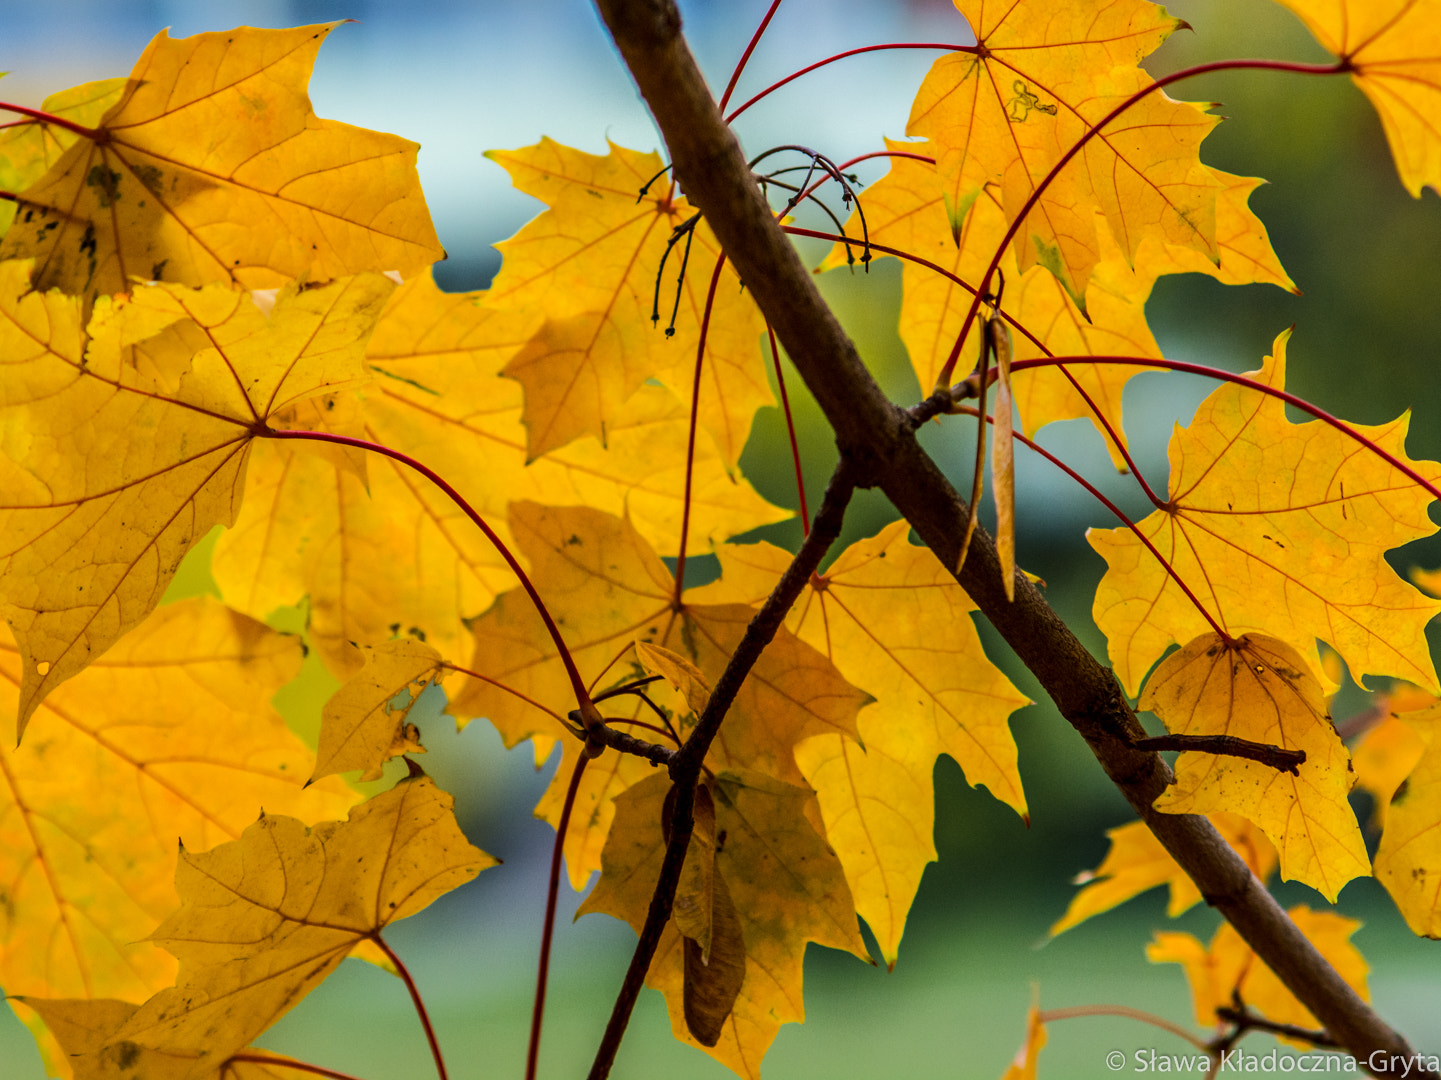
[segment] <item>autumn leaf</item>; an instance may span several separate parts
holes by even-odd
[[[1072,899],[1064,916],[1050,928],[1053,937],[1150,889],[1164,885],[1169,886],[1168,918],[1179,916],[1202,899],[1201,893],[1189,876],[1179,866],[1143,821],[1134,821],[1106,832],[1111,846],[1098,868],[1079,874],[1072,883],[1085,886]],[[1232,847],[1261,882],[1267,882],[1278,864],[1276,850],[1260,829],[1238,814],[1221,812],[1205,815],[1225,841]]]
[[[1191,988],[1197,1023],[1206,1028],[1219,1023],[1217,1009],[1234,1006],[1233,991],[1246,1006],[1275,1023],[1313,1030],[1321,1028],[1315,1018],[1252,951],[1229,923],[1223,923],[1207,947],[1190,934],[1159,931],[1145,952],[1152,963],[1171,962],[1182,964]],[[1343,980],[1364,1000],[1369,1000],[1367,984],[1368,965],[1349,939],[1362,924],[1329,911],[1313,911],[1304,904],[1289,909],[1286,913]],[[1312,1044],[1289,1037],[1285,1041],[1305,1049]]]
[[[673,603],[674,581],[664,563],[627,522],[587,508],[557,508],[518,502],[511,507],[511,531],[569,647],[584,680],[605,689],[643,673],[632,651],[636,640],[656,644],[685,658],[713,686],[741,639],[754,611],[744,604]],[[855,735],[856,713],[869,698],[845,680],[824,655],[782,629],[747,677],[712,745],[706,762],[712,769],[745,768],[797,786],[805,782],[795,757],[795,743],[822,732]],[[451,712],[460,717],[487,716],[509,746],[534,737],[541,760],[560,739],[565,750],[556,777],[535,813],[556,824],[575,757],[584,749],[554,717],[531,703],[538,702],[557,713],[569,710],[570,685],[552,642],[538,638],[539,619],[523,594],[510,591],[472,625],[476,649],[471,668],[501,685],[470,679],[452,703]],[[573,820],[564,845],[572,885],[579,891],[600,863],[601,850],[613,815],[613,798],[652,772],[652,765],[635,755],[604,754],[588,766],[578,789]],[[606,702],[604,715],[618,723],[655,718],[629,697]],[[683,720],[669,734],[677,742],[688,733]]]
[[[1174,735],[1229,736],[1306,754],[1295,774],[1250,759],[1191,751],[1177,758],[1175,782],[1154,802],[1156,809],[1171,813],[1207,813],[1226,810],[1242,815],[1260,827],[1279,852],[1281,877],[1311,885],[1333,902],[1346,881],[1370,873],[1364,842],[1347,798],[1355,781],[1347,751],[1331,723],[1318,682],[1294,648],[1254,633],[1229,642],[1206,634],[1164,659],[1147,682],[1137,707],[1154,712]]]
[[[106,1076],[102,1064],[119,1056],[188,1063],[176,1076],[195,1076],[219,1067],[312,990],[361,940],[374,940],[389,923],[420,911],[495,862],[466,841],[455,822],[450,798],[425,776],[415,776],[354,809],[346,822],[326,822],[309,829],[293,818],[264,815],[239,838],[203,854],[182,853],[175,880],[183,905],[150,936],[181,961],[178,982],[147,1000],[107,1041],[76,1062],[79,1075]]]
[[[1299,16],[1323,47],[1345,63],[1352,79],[1368,97],[1380,117],[1403,184],[1414,198],[1420,198],[1423,185],[1441,193],[1441,2],[1427,0],[1279,0]]]
[[[607,448],[591,437],[577,440],[526,465],[521,387],[498,373],[503,349],[492,339],[496,313],[476,305],[483,293],[443,294],[426,274],[396,289],[367,346],[366,363],[373,376],[353,414],[343,400],[321,415],[277,417],[273,426],[316,427],[386,445],[441,470],[472,506],[485,515],[505,543],[512,541],[504,514],[514,498],[593,507],[626,515],[653,546],[670,553],[680,536],[686,486],[687,410],[663,388],[643,386],[609,425]],[[343,465],[335,469],[289,443],[263,443],[252,451],[245,507],[217,546],[214,571],[226,600],[258,618],[309,595],[312,638],[333,670],[346,676],[354,671],[349,641],[379,641],[398,632],[420,635],[447,657],[465,658],[473,646],[461,621],[478,615],[515,581],[498,552],[455,504],[429,482],[401,464],[372,455],[364,479]],[[688,553],[705,553],[720,539],[787,516],[760,498],[746,481],[729,476],[715,449],[699,440],[690,474],[691,518]]]
[[[1037,1075],[1038,1055],[1047,1042],[1047,1033],[1038,1008],[1033,1005],[1028,1011],[1026,1035],[1025,1039],[1001,1080],[1036,1080]]]
[[[977,46],[947,54],[934,62],[913,103],[906,133],[934,140],[950,221],[956,230],[986,186],[1001,192],[1007,222],[1014,221],[1050,170],[1091,128],[1129,97],[1153,83],[1137,64],[1182,23],[1157,5],[1130,0],[1101,7],[1060,7],[1042,0],[986,6],[982,0],[956,0],[975,34]],[[1160,234],[1169,243],[1196,249],[1215,260],[1215,201],[1221,185],[1215,173],[1199,162],[1198,146],[1219,119],[1206,114],[1207,106],[1174,101],[1154,91],[1102,128],[1046,188],[1015,238],[1014,252],[1021,271],[1038,263],[1053,271],[1079,303],[1100,255],[1096,216],[1101,214],[1129,261],[1145,235]]]
[[[1441,938],[1441,905],[1437,882],[1441,880],[1441,844],[1437,838],[1437,801],[1441,788],[1441,763],[1436,750],[1438,725],[1441,721],[1441,705],[1435,705],[1401,714],[1399,720],[1424,747],[1413,767],[1407,773],[1404,784],[1391,798],[1374,864],[1375,875],[1391,895],[1411,930],[1422,937]]]
[[[0,189],[17,193],[37,181],[80,136],[65,127],[35,118],[24,117],[0,128]],[[42,111],[85,127],[93,127],[119,99],[128,84],[125,78],[116,78],[89,83],[50,95],[41,104]],[[0,236],[7,230],[16,212],[16,203],[6,200],[0,203]]]
[[[983,193],[968,210],[958,233],[953,233],[945,209],[940,179],[933,164],[897,156],[886,175],[866,189],[862,197],[869,237],[875,242],[922,258],[964,281],[970,289],[924,265],[904,261],[900,331],[921,388],[933,388],[954,347],[974,293],[1006,229],[1001,207],[989,193]],[[1086,289],[1084,314],[1051,272],[1036,266],[1022,275],[1012,254],[1005,254],[999,266],[1006,282],[1003,311],[1017,328],[1013,343],[1016,361],[1050,355],[1121,355],[1159,358],[1162,354],[1145,320],[1144,305],[1153,283],[1136,275],[1125,263],[1106,229],[1098,235],[1104,254]],[[1091,421],[1105,441],[1118,469],[1125,461],[1112,436],[1123,439],[1122,398],[1125,384],[1144,367],[1077,362],[1060,367],[1042,367],[1015,373],[1014,392],[1024,434],[1030,436],[1050,422],[1081,417]],[[967,342],[955,371],[962,377],[976,367],[978,332]],[[936,151],[933,144],[886,143],[894,151],[923,154]],[[840,266],[845,259],[839,244],[821,266],[825,269]],[[859,234],[859,217],[853,215],[847,231]]]
[[[9,263],[0,268],[0,344],[6,347],[0,398],[0,529],[0,607],[20,641],[27,661],[17,723],[21,732],[42,696],[83,668],[154,609],[186,550],[215,525],[233,522],[241,500],[248,446],[270,417],[295,403],[362,380],[362,345],[393,284],[378,274],[351,278],[313,289],[287,288],[268,319],[245,294],[225,285],[198,290],[164,284],[138,288],[129,296],[98,301],[82,353],[78,300],[28,290],[28,264]]]
[[[1322,639],[1340,653],[1353,673],[1396,676],[1436,690],[1437,681],[1423,627],[1441,608],[1402,580],[1386,561],[1386,551],[1437,530],[1427,514],[1431,496],[1365,446],[1323,422],[1295,424],[1287,419],[1282,400],[1227,382],[1202,401],[1189,428],[1177,428],[1170,443],[1171,476],[1168,503],[1138,523],[1137,530],[1169,564],[1169,572],[1129,529],[1089,530],[1088,539],[1109,565],[1097,591],[1092,613],[1107,638],[1110,657],[1121,683],[1134,695],[1145,672],[1167,648],[1220,628],[1233,639],[1252,631],[1277,638],[1299,652],[1313,672],[1322,670],[1315,640]],[[1436,463],[1411,461],[1403,453],[1409,418],[1404,415],[1388,425],[1351,427],[1363,438],[1436,483],[1441,478]],[[1287,332],[1277,337],[1274,352],[1250,378],[1279,389],[1284,388]]]
[[[745,445],[756,409],[774,403],[758,346],[763,323],[729,265],[720,273],[705,339],[705,357],[698,376],[695,368],[707,295],[720,250],[704,221],[691,225],[661,269],[668,243],[696,214],[663,175],[642,195],[642,188],[662,173],[661,158],[612,145],[607,156],[590,155],[545,139],[530,148],[486,153],[509,172],[517,188],[547,203],[548,209],[498,247],[505,260],[483,304],[505,315],[501,340],[525,339],[505,363],[504,373],[524,385],[528,457],[533,459],[586,434],[608,443],[609,421],[649,378],[659,379],[689,407],[697,378],[700,384],[699,422],[711,435],[727,468],[734,468]],[[668,321],[673,307],[678,311],[672,335]],[[667,322],[651,324],[653,310]]]
[[[424,643],[410,638],[356,647],[364,658],[364,667],[334,694],[323,710],[316,766],[311,780],[357,769],[362,770],[361,781],[378,780],[383,763],[398,754],[417,751],[407,719],[411,708],[428,687],[438,684],[444,670],[441,654]],[[395,704],[400,695],[406,695],[404,703]]]
[[[1371,794],[1373,799],[1371,824],[1383,830],[1391,802],[1401,785],[1417,766],[1425,750],[1425,741],[1412,726],[1393,712],[1365,732],[1352,748],[1351,755],[1357,786]]]
[[[248,288],[274,288],[306,273],[321,281],[364,271],[397,271],[407,276],[443,257],[415,174],[416,143],[314,116],[306,89],[318,47],[338,22],[283,30],[243,28],[178,39],[159,33],[136,63],[123,96],[97,123],[94,136],[78,139],[44,176],[20,194],[17,222],[0,245],[0,258],[35,258],[35,288],[93,295],[126,291],[135,278],[198,285],[219,281],[238,282]]]
[[[143,939],[178,903],[173,882],[177,839],[198,850],[238,837],[262,809],[315,821],[337,817],[355,802],[355,794],[334,779],[304,788],[314,758],[266,703],[300,668],[300,643],[204,598],[163,606],[86,671],[51,694],[36,712],[28,738],[20,748],[0,747],[0,876],[8,898],[0,918],[0,983],[9,993],[48,997],[145,997],[173,981],[174,961]],[[0,627],[0,678],[6,712],[13,711],[21,686],[21,655]]]
[[[875,934],[885,961],[894,966],[906,918],[926,864],[934,859],[932,777],[937,756],[951,754],[972,785],[981,785],[1024,817],[1028,814],[1007,717],[1029,702],[986,657],[970,615],[975,605],[929,550],[909,543],[907,523],[896,522],[874,537],[851,544],[807,589],[786,622],[796,636],[827,656],[843,676],[875,698],[860,714],[858,741],[833,732],[806,740],[795,751],[806,780],[816,789],[827,836],[843,866],[859,912]],[[696,599],[757,601],[769,593],[791,556],[763,544],[722,548],[720,581],[696,592]]]
[[[711,1054],[742,1077],[759,1078],[761,1059],[781,1024],[802,1020],[802,967],[806,944],[811,941],[865,956],[850,895],[839,865],[824,839],[813,828],[804,809],[811,792],[753,773],[726,770],[713,783],[716,838],[715,871],[725,879],[740,922],[745,945],[745,980]],[[616,798],[616,817],[606,843],[601,878],[579,912],[601,911],[625,920],[639,932],[645,920],[665,849],[660,822],[669,778],[654,773]],[[676,1038],[693,1043],[684,1016],[684,947],[673,920],[667,927],[647,975],[647,983],[665,993]]]

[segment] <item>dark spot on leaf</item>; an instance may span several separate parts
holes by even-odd
[[[102,163],[92,167],[87,175],[86,185],[99,189],[98,196],[101,208],[107,208],[119,199],[119,182],[122,176]]]

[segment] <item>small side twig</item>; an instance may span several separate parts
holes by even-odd
[[[1290,750],[1233,736],[1168,734],[1135,739],[1131,745],[1138,750],[1200,752],[1221,756],[1235,757],[1257,762],[1282,772],[1298,775],[1298,767],[1307,760],[1303,750]]]

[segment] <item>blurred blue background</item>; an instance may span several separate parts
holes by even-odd
[[[1073,894],[1069,879],[1105,854],[1104,830],[1132,817],[1078,738],[1047,704],[1023,710],[1013,720],[1034,820],[1029,830],[945,759],[936,767],[938,864],[929,869],[894,973],[814,948],[807,961],[807,1024],[784,1028],[765,1064],[769,1077],[998,1077],[1021,1041],[1034,986],[1044,1008],[1106,1003],[1140,1006],[1192,1027],[1189,995],[1178,967],[1148,965],[1141,952],[1154,927],[1186,929],[1208,940],[1217,919],[1201,909],[1167,925],[1162,895],[1149,895],[1046,944],[1045,934]],[[638,149],[659,148],[659,139],[589,4],[576,0],[381,2],[377,0],[0,1],[0,97],[29,105],[68,85],[127,72],[150,37],[167,25],[175,36],[239,25],[281,26],[353,17],[323,48],[311,88],[318,114],[419,140],[421,177],[449,260],[436,274],[449,289],[483,288],[500,263],[492,248],[538,210],[481,152],[526,145],[544,135],[598,153],[608,139]],[[1349,82],[1248,73],[1182,83],[1174,96],[1224,102],[1229,120],[1202,148],[1209,164],[1273,181],[1251,200],[1304,297],[1261,286],[1230,290],[1194,276],[1162,281],[1151,304],[1153,326],[1169,356],[1243,370],[1256,367],[1278,331],[1296,322],[1291,388],[1353,421],[1378,423],[1414,406],[1413,456],[1441,457],[1437,366],[1441,327],[1441,206],[1432,191],[1418,204],[1401,189],[1374,114]],[[528,816],[550,773],[533,770],[528,750],[507,756],[484,723],[457,735],[440,720],[425,725],[428,770],[452,793],[470,838],[507,863],[386,936],[411,965],[433,1011],[455,1080],[522,1075],[551,830]],[[849,60],[793,84],[747,114],[738,129],[749,150],[798,141],[841,160],[903,135],[910,101],[934,54],[905,50]],[[267,1034],[264,1045],[372,1080],[433,1075],[422,1035],[398,981],[353,962]],[[741,83],[737,101],[804,64],[847,48],[882,41],[970,41],[963,22],[946,0],[786,0]],[[578,1075],[589,1064],[634,940],[630,930],[598,915],[570,924],[577,899],[564,890],[542,1060],[542,1076]],[[1081,539],[1085,527],[1112,525],[1098,507],[1040,464],[1018,461],[1020,561],[1048,581],[1050,599],[1100,655],[1105,646],[1089,623],[1090,596],[1103,566]],[[1441,1051],[1441,985],[1433,943],[1412,939],[1374,881],[1346,889],[1340,909],[1368,921],[1355,939],[1374,966],[1371,991],[1382,1014],[1427,1051]],[[1324,60],[1294,17],[1254,0],[1197,0],[1170,5],[1198,31],[1176,35],[1149,65],[1156,73],[1225,55]],[[920,397],[895,333],[900,274],[884,259],[867,275],[833,274],[822,280],[868,359],[898,400]],[[1094,1019],[1056,1023],[1041,1061],[1043,1077],[1108,1076],[1107,1050],[1185,1050],[1179,1041],[1126,1020]],[[1128,426],[1140,460],[1162,476],[1165,440],[1210,388],[1202,380],[1141,375],[1127,391]],[[671,1041],[659,996],[647,992],[613,1075],[636,1078],[729,1076],[706,1057]],[[767,6],[762,0],[682,3],[693,48],[719,89]],[[1141,508],[1128,480],[1111,474],[1098,439],[1082,424],[1052,425],[1042,441],[1080,466],[1126,508]],[[763,415],[743,466],[769,498],[793,506],[780,417]],[[44,1076],[26,1033],[7,1016],[0,1025],[0,1075],[9,1080]],[[819,491],[833,455],[814,408],[800,401],[809,486]],[[891,516],[882,499],[863,499],[849,535],[868,534]],[[1397,567],[1441,565],[1441,548],[1423,543],[1398,555]],[[1034,698],[1042,695],[992,635],[990,652]],[[958,468],[969,450],[955,438],[935,451]],[[1321,902],[1306,888],[1281,887],[1284,903]],[[1360,708],[1352,691],[1337,702],[1338,719]]]

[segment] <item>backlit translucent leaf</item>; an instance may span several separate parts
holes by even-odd
[[[894,964],[905,922],[926,864],[934,859],[932,776],[937,756],[950,753],[973,785],[981,785],[1024,817],[1028,814],[1007,717],[1028,702],[985,655],[970,614],[975,605],[929,550],[909,543],[907,523],[897,521],[875,537],[856,542],[806,588],[786,624],[801,639],[829,657],[843,676],[875,698],[860,714],[858,741],[831,732],[805,741],[795,751],[806,780],[816,789],[827,835],[844,868],[859,912],[874,932],[887,964]],[[722,580],[697,592],[697,598],[760,601],[771,589],[791,557],[769,545],[722,548]]]
[[[1402,181],[1412,196],[1419,198],[1423,185],[1441,193],[1441,3],[1436,0],[1279,0],[1302,19],[1324,48],[1350,64],[1352,80],[1364,91],[1379,114]]]
[[[1222,923],[1208,947],[1188,933],[1158,932],[1146,951],[1152,963],[1171,962],[1182,964],[1191,988],[1197,1024],[1209,1028],[1218,1023],[1217,1008],[1234,1006],[1233,992],[1238,992],[1244,1004],[1274,1022],[1315,1030],[1321,1025],[1254,953],[1229,923]],[[1362,924],[1329,911],[1314,911],[1302,904],[1288,910],[1289,916],[1335,970],[1364,1000],[1370,1000],[1367,985],[1368,964],[1349,939]],[[1310,1046],[1300,1040],[1285,1040],[1300,1047]]]
[[[1437,736],[1441,729],[1441,704],[1401,714],[1407,728],[1424,743],[1424,750],[1390,803],[1375,860],[1375,875],[1387,889],[1413,932],[1426,937],[1441,938],[1441,841],[1437,827],[1441,822],[1441,756],[1437,752]]]
[[[76,140],[45,176],[21,194],[17,222],[0,246],[0,257],[35,257],[35,286],[91,295],[125,291],[133,278],[197,284],[232,280],[250,288],[273,288],[305,273],[322,280],[369,270],[414,273],[442,256],[414,168],[418,146],[407,140],[315,117],[306,90],[315,55],[334,23],[276,31],[246,27],[174,40],[162,30],[137,61],[124,95],[97,124],[102,137]]]
[[[1007,221],[1014,221],[1052,167],[1101,119],[1153,80],[1136,65],[1182,23],[1157,5],[1138,0],[1067,7],[1040,0],[988,5],[982,0],[956,0],[976,36],[979,50],[948,53],[933,64],[913,103],[907,133],[934,141],[950,219],[955,227],[986,185],[1001,192]],[[1019,267],[1048,266],[1079,301],[1100,256],[1096,216],[1101,214],[1129,260],[1146,234],[1159,232],[1167,242],[1196,249],[1215,260],[1215,201],[1221,184],[1215,173],[1199,162],[1198,146],[1218,120],[1206,114],[1207,106],[1173,101],[1159,91],[1145,96],[1089,141],[1043,193],[1016,236],[1014,248]]]
[[[1137,707],[1154,712],[1174,735],[1227,736],[1306,753],[1296,775],[1253,760],[1199,752],[1185,752],[1176,760],[1176,781],[1154,802],[1157,809],[1171,813],[1209,813],[1228,809],[1257,824],[1278,850],[1282,877],[1307,882],[1334,903],[1345,882],[1370,873],[1365,847],[1347,796],[1355,781],[1348,754],[1332,724],[1318,682],[1296,650],[1281,642],[1252,633],[1228,643],[1206,634],[1165,658],[1148,680]]]
[[[237,840],[200,855],[183,852],[175,880],[184,905],[151,935],[181,962],[178,982],[147,1000],[101,1047],[76,1064],[81,1077],[93,1062],[147,1053],[158,1059],[189,1058],[189,1077],[220,1066],[293,1006],[330,973],[360,940],[374,939],[387,924],[420,911],[495,862],[466,841],[455,822],[451,798],[419,775],[353,809],[348,820],[327,822],[309,829],[293,818],[264,815]]]
[[[715,780],[716,872],[724,877],[741,923],[746,952],[745,978],[740,994],[711,1054],[744,1078],[759,1078],[761,1059],[781,1024],[803,1020],[802,971],[805,946],[811,941],[865,955],[846,881],[833,853],[808,820],[805,808],[811,792],[752,773],[724,771]],[[602,876],[580,912],[603,911],[625,920],[638,931],[644,922],[665,849],[660,820],[669,781],[664,774],[653,774],[616,799],[616,819],[605,847]],[[695,1044],[686,1027],[683,1005],[683,940],[673,921],[667,927],[647,975],[647,984],[665,993],[676,1038]]]
[[[690,407],[707,292],[720,250],[704,221],[696,224],[684,281],[676,286],[686,243],[682,238],[661,273],[661,260],[673,231],[694,217],[696,211],[679,196],[669,175],[661,175],[642,197],[641,188],[663,171],[661,158],[612,145],[607,156],[590,155],[545,139],[532,147],[486,154],[509,172],[517,188],[545,202],[549,208],[499,247],[505,260],[483,303],[505,315],[503,340],[512,341],[521,327],[524,342],[509,355],[503,372],[524,384],[528,454],[532,459],[588,433],[608,443],[609,421],[647,379],[657,378]],[[737,463],[757,408],[774,402],[758,345],[763,323],[732,269],[726,265],[715,293],[701,376],[699,422],[711,434],[728,469]],[[665,332],[680,288],[674,336]]]
[[[315,821],[339,816],[355,801],[356,795],[334,779],[304,787],[314,758],[266,703],[300,668],[300,643],[206,599],[163,606],[99,660],[40,704],[26,740],[17,750],[0,743],[0,887],[0,983],[9,993],[51,997],[145,997],[173,981],[173,959],[143,939],[178,904],[174,883],[177,838],[197,850],[238,837],[262,809]],[[0,709],[13,713],[21,681],[21,655],[0,627]]]
[[[1168,917],[1176,918],[1202,899],[1201,893],[1143,821],[1134,821],[1107,831],[1110,847],[1102,863],[1093,871],[1082,872],[1072,883],[1085,886],[1073,898],[1064,916],[1049,930],[1053,937],[1150,889],[1164,885],[1169,886]],[[1274,848],[1263,832],[1240,815],[1220,811],[1206,816],[1261,882],[1266,882],[1275,870],[1278,859]]]
[[[1393,675],[1436,690],[1437,679],[1423,629],[1441,607],[1402,580],[1386,561],[1386,551],[1436,531],[1427,513],[1431,496],[1362,444],[1322,422],[1291,423],[1282,400],[1227,382],[1208,395],[1188,428],[1177,427],[1170,444],[1169,502],[1136,525],[1170,565],[1171,574],[1129,529],[1091,530],[1087,538],[1109,565],[1096,593],[1093,615],[1107,637],[1111,661],[1127,692],[1136,693],[1144,673],[1170,647],[1213,630],[1197,603],[1233,638],[1254,631],[1280,639],[1299,652],[1313,671],[1320,671],[1318,637],[1338,651],[1354,674]],[[1435,482],[1441,479],[1441,466],[1407,459],[1403,446],[1409,419],[1406,415],[1380,426],[1351,425],[1360,435]],[[1284,389],[1286,332],[1277,339],[1274,352],[1250,378]]]
[[[1371,824],[1384,829],[1391,802],[1401,785],[1412,772],[1421,759],[1425,746],[1422,736],[1408,723],[1393,713],[1365,732],[1352,748],[1352,760],[1358,787],[1371,793],[1374,801]]]
[[[422,642],[407,638],[358,647],[366,666],[341,687],[325,706],[313,779],[357,769],[362,770],[361,780],[378,780],[384,761],[407,750],[406,718],[422,691],[439,681],[443,670],[441,654]],[[394,704],[400,695],[407,695],[403,703]]]
[[[1026,1034],[1025,1040],[1001,1080],[1036,1080],[1039,1053],[1047,1042],[1047,1034],[1038,1008],[1033,1006],[1028,1010]]]
[[[28,291],[26,263],[7,263],[0,272],[0,347],[0,358],[0,607],[27,655],[19,718],[21,730],[42,695],[76,673],[153,610],[188,548],[215,525],[233,522],[240,504],[248,445],[270,416],[301,400],[362,380],[363,343],[393,284],[378,274],[348,278],[317,289],[286,289],[268,319],[245,294],[223,285],[197,290],[162,284],[98,302],[82,356],[77,301]]]
[[[744,604],[671,603],[675,584],[664,563],[627,522],[587,508],[555,508],[519,502],[511,507],[511,531],[586,681],[604,689],[645,674],[632,650],[636,640],[658,644],[682,657],[714,685],[742,637],[754,611]],[[798,741],[823,732],[855,735],[856,713],[870,699],[845,680],[826,656],[782,628],[745,680],[706,758],[711,769],[746,768],[794,785],[805,783],[794,753]],[[561,714],[575,707],[569,681],[536,613],[522,593],[513,590],[473,624],[476,652],[470,668]],[[574,761],[583,746],[554,719],[516,695],[473,679],[461,689],[450,710],[461,717],[488,716],[509,745],[534,737],[542,758],[561,739],[565,752],[554,782],[536,809],[537,815],[556,823]],[[635,756],[607,752],[587,766],[564,847],[572,884],[579,890],[599,862],[616,795],[653,772],[651,764]],[[601,710],[608,719],[657,722],[656,716],[630,697],[607,700]],[[689,730],[681,706],[673,733],[683,739]]]

